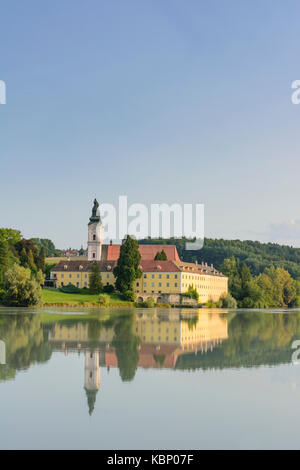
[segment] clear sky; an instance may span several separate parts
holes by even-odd
[[[299,0],[136,0],[55,0],[42,2],[38,0],[12,0],[0,3],[0,77],[7,85],[7,104],[0,107],[0,226],[19,228],[25,237],[51,238],[59,248],[86,245],[88,220],[94,196],[101,202],[115,203],[120,195],[127,195],[130,203],[205,203],[205,236],[275,241],[300,246],[299,174],[300,166],[299,134],[300,130],[300,107],[291,103],[291,83],[300,78],[299,55],[299,31],[300,5]]]

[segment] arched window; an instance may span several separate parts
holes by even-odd
[[[96,240],[96,235],[94,233],[93,238],[93,240]]]

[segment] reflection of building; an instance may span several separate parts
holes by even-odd
[[[140,338],[141,342],[139,349],[139,367],[147,367],[151,364],[155,367],[175,367],[177,356],[193,351],[207,352],[222,343],[228,336],[227,319],[217,313],[210,313],[202,312],[194,317],[189,316],[185,318],[177,314],[172,313],[164,317],[158,316],[150,318],[145,314],[136,317],[133,327],[133,333]],[[59,323],[54,326],[50,333],[50,341],[56,345],[58,349],[68,351],[89,350],[91,346],[91,331],[89,331],[89,323],[79,322],[69,327]],[[93,334],[93,348],[98,351],[99,363],[104,366],[117,366],[117,360],[114,348],[111,346],[114,336],[114,329],[102,327],[95,338]],[[163,354],[166,360],[162,363],[155,360],[154,356]],[[152,357],[150,361],[148,356]]]
[[[139,245],[141,260],[140,267],[143,273],[141,278],[135,282],[135,291],[138,301],[143,301],[152,296],[157,302],[168,302],[176,304],[181,304],[181,294],[186,293],[190,285],[198,291],[200,303],[205,303],[209,300],[217,301],[222,294],[228,294],[228,278],[216,270],[213,265],[209,266],[205,263],[199,264],[189,263],[181,261],[175,245],[152,245]],[[113,272],[120,254],[120,245],[103,245],[103,226],[101,220],[98,202],[95,199],[88,227],[88,260],[63,260],[51,269],[51,279],[58,288],[70,284],[80,288],[89,287],[89,277],[93,263],[97,261],[103,285],[114,285],[115,279]],[[164,249],[167,260],[155,260],[156,254]]]
[[[84,386],[86,393],[88,402],[89,410],[89,414],[91,415],[94,409],[96,399],[96,395],[100,386],[100,371],[99,352],[86,349],[85,354],[85,386]]]
[[[138,348],[138,359],[137,368],[175,368],[179,356],[194,352],[200,352],[204,354],[221,344],[228,336],[228,328],[227,319],[218,313],[201,311],[191,318],[191,311],[173,311],[164,315],[159,314],[149,317],[147,313],[140,313],[136,315],[132,325],[131,334],[141,339]],[[94,323],[79,321],[68,326],[64,323],[56,323],[49,332],[49,340],[56,350],[71,351],[83,351],[85,355],[85,381],[84,386],[86,393],[90,415],[93,412],[97,393],[100,387],[100,366],[108,367],[118,367],[118,359],[113,341],[115,336],[115,331],[113,327],[105,328],[104,324],[98,330]]]

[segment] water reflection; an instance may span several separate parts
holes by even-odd
[[[101,386],[100,368],[118,368],[122,381],[132,381],[138,368],[196,370],[250,367],[262,365],[272,365],[291,362],[292,353],[291,345],[294,340],[300,338],[300,313],[274,313],[248,312],[238,314],[224,311],[200,310],[196,312],[189,310],[145,310],[135,311],[107,310],[102,314],[84,317],[68,316],[51,316],[43,314],[12,314],[0,313],[0,340],[2,345],[0,363],[7,362],[0,366],[0,381],[13,379],[17,371],[27,369],[31,364],[49,361],[53,352],[62,352],[66,355],[75,352],[84,355],[84,386],[90,415],[94,410],[97,394]]]

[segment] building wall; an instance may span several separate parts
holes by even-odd
[[[209,300],[218,301],[222,294],[228,294],[228,278],[221,276],[207,275],[191,273],[183,272],[181,276],[181,292],[183,293],[188,291],[189,285],[192,285],[197,291],[199,295],[199,303],[205,303]]]
[[[158,273],[143,273],[141,278],[135,282],[135,292],[138,300],[145,300],[145,298],[153,296],[157,299],[160,294],[180,294],[188,291],[188,287],[191,285],[196,289],[199,294],[199,303],[205,303],[209,300],[215,301],[219,300],[220,296],[228,293],[228,278],[222,276],[204,275],[194,273],[180,272],[172,272],[168,273],[164,272]],[[68,271],[62,272],[57,272],[53,271],[52,274],[55,278],[57,282],[57,287],[67,286],[70,283],[77,287],[82,288],[89,286],[89,272],[72,272]],[[101,272],[102,285],[115,284],[115,278],[112,272]]]

